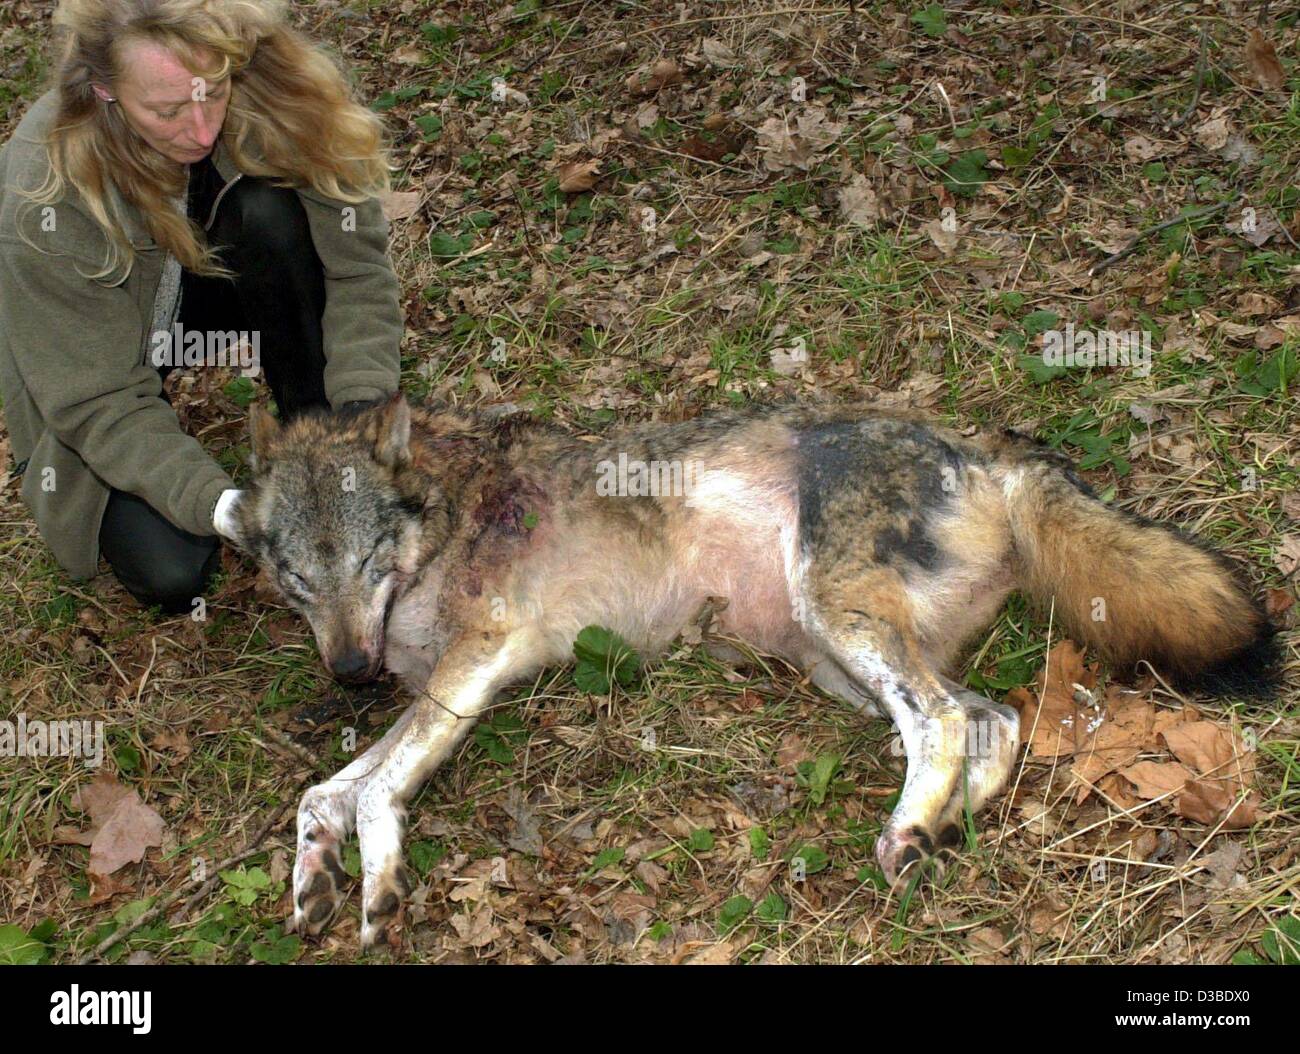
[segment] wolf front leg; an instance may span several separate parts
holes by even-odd
[[[363,787],[393,744],[409,725],[416,708],[412,705],[398,719],[393,726],[381,739],[328,781],[310,788],[303,796],[297,812],[297,849],[294,871],[294,930],[303,935],[317,935],[328,924],[342,902],[348,877],[341,864],[340,846],[355,826],[358,797]]]
[[[399,919],[405,897],[413,886],[402,860],[402,838],[407,802],[456,746],[494,696],[511,677],[527,675],[537,663],[526,636],[520,632],[510,636],[459,642],[447,651],[432,674],[425,692],[412,708],[410,721],[398,734],[359,794],[356,815],[363,875],[362,949],[373,947]]]

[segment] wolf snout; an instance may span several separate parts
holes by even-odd
[[[363,682],[373,680],[377,675],[380,664],[380,657],[376,655],[372,657],[360,649],[350,648],[329,659],[327,665],[333,675],[339,680],[351,682]]]

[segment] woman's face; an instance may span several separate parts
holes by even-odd
[[[163,47],[146,42],[132,41],[123,46],[122,61],[125,72],[115,86],[95,85],[94,90],[101,99],[116,99],[129,126],[152,147],[170,159],[182,164],[195,163],[209,154],[219,134],[226,115],[230,89],[229,77],[215,83],[196,76]]]

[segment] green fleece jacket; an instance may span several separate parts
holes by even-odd
[[[166,253],[153,242],[139,215],[110,184],[110,200],[137,252],[130,273],[94,281],[86,276],[104,269],[108,240],[74,190],[54,207],[31,207],[13,188],[40,187],[50,167],[43,140],[58,111],[53,90],[35,101],[0,154],[0,393],[17,470],[23,473],[22,494],[55,558],[75,578],[95,575],[99,558],[98,532],[111,487],[138,495],[178,526],[195,534],[212,535],[212,511],[221,492],[236,485],[194,438],[182,432],[176,414],[162,397],[159,371],[148,361],[154,305]],[[324,270],[326,298],[323,320],[326,396],[333,407],[354,400],[376,400],[397,390],[403,325],[398,282],[387,251],[388,225],[377,198],[353,206],[320,196],[310,189],[298,189]],[[241,177],[220,139],[211,159],[227,187]]]

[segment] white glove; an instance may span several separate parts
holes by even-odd
[[[226,489],[221,494],[215,506],[213,516],[213,527],[219,535],[231,540],[235,538],[237,525],[235,517],[236,508],[244,492],[238,489]]]

